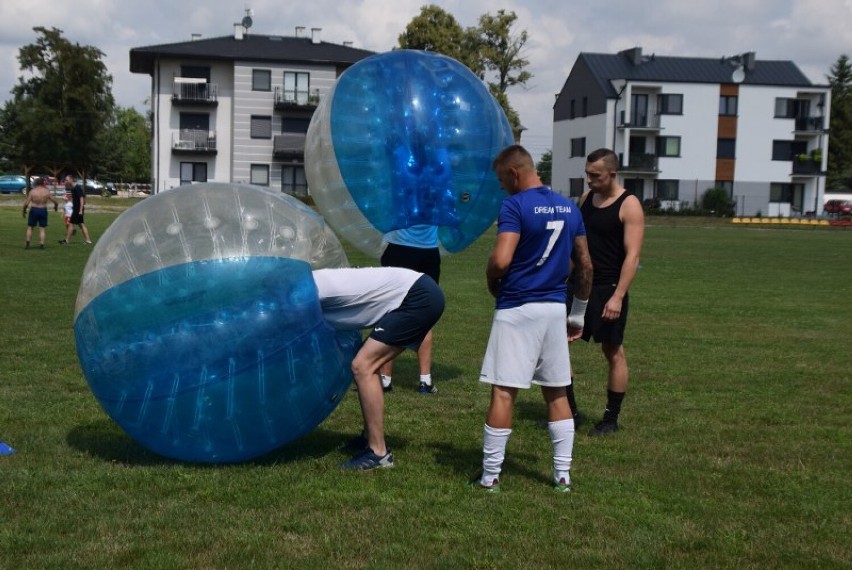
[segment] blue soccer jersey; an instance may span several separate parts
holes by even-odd
[[[502,309],[516,307],[529,302],[565,302],[566,286],[575,236],[586,234],[579,207],[571,200],[543,186],[529,189],[508,197],[503,201],[498,218],[498,233],[511,232],[520,234],[520,239],[508,270],[501,280],[501,286],[495,308]]]

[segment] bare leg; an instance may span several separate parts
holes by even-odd
[[[361,407],[368,444],[375,454],[382,456],[388,453],[384,437],[383,418],[384,397],[378,372],[382,365],[391,360],[401,352],[401,348],[390,346],[368,337],[352,363],[352,370],[358,390],[359,403]]]

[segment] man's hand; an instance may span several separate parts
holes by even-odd
[[[609,321],[615,321],[620,317],[622,309],[622,299],[614,295],[607,301],[602,314],[602,319]]]
[[[496,299],[499,294],[500,288],[501,280],[496,278],[487,278],[487,284],[488,290]]]
[[[583,329],[582,327],[574,327],[569,324],[567,328],[568,340],[570,343],[582,337]]]

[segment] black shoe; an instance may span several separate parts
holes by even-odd
[[[25,249],[30,249],[30,243],[28,242],[26,242],[25,247]]]
[[[383,392],[391,392],[393,389],[393,385],[391,384],[386,385],[388,386],[384,386],[383,384],[382,388]]]
[[[68,243],[64,238],[63,240],[59,240],[58,243],[62,245],[68,245]]]
[[[45,249],[45,245],[44,244],[40,244],[39,247],[39,249],[43,250]]]
[[[618,431],[618,426],[616,421],[602,420],[596,424],[594,428],[589,432],[589,436],[595,437],[604,436],[611,434]]]

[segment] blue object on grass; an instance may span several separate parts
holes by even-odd
[[[15,451],[14,449],[4,442],[0,441],[0,455],[10,455],[14,453]]]

